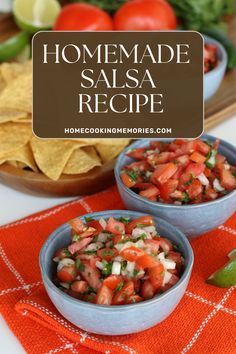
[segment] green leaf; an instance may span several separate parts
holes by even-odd
[[[79,271],[83,272],[85,269],[85,265],[79,260],[81,259],[77,259],[75,262],[76,267]]]
[[[116,292],[121,290],[124,284],[124,282],[120,282],[117,286],[115,290]]]

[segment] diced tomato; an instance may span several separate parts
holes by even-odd
[[[101,275],[98,269],[94,267],[93,268],[90,264],[84,263],[83,262],[84,267],[79,271],[83,278],[86,280],[90,287],[91,287],[94,289],[98,289],[101,285],[100,277]]]
[[[164,252],[168,254],[169,252],[173,250],[173,246],[170,241],[166,239],[161,237],[159,240],[160,244],[160,246]]]
[[[145,198],[150,199],[159,195],[160,193],[159,189],[156,186],[152,185],[152,186],[146,189],[139,192],[139,195]]]
[[[190,199],[194,199],[200,195],[203,191],[203,187],[200,181],[196,179],[194,179],[190,185],[186,188],[186,190]]]
[[[142,286],[141,291],[141,296],[145,299],[149,299],[153,297],[155,293],[155,290],[153,285],[151,281],[147,279],[148,280],[145,280]]]
[[[148,275],[149,273],[150,280],[155,290],[156,290],[162,287],[163,286],[164,276],[164,266],[160,263],[154,267],[148,269]]]
[[[141,285],[141,283],[140,279],[136,278],[133,278],[132,280],[134,284],[134,289],[136,293],[139,293]]]
[[[120,235],[125,233],[125,225],[121,222],[118,221],[111,217],[110,217],[107,223],[106,230],[110,232],[115,235]]]
[[[113,296],[113,291],[105,285],[103,284],[100,288],[98,292],[95,300],[96,304],[103,305],[111,305]]]
[[[175,179],[177,179],[178,181],[183,173],[184,169],[184,167],[180,165],[177,166],[177,171],[175,173],[172,177],[171,179],[177,180]]]
[[[175,144],[180,145],[182,145],[186,143],[186,140],[184,139],[175,139]]]
[[[159,251],[160,245],[160,241],[158,240],[150,239],[146,239],[145,241],[144,239],[145,247],[145,251],[146,249],[146,248],[152,251],[150,252],[152,253],[157,253]]]
[[[127,224],[125,228],[126,228],[126,233],[130,235],[132,234],[133,229],[137,227],[138,224],[142,225],[151,226],[155,224],[154,220],[152,216],[144,216],[133,220]]]
[[[88,245],[92,240],[92,238],[85,238],[80,241],[73,242],[73,243],[68,246],[68,249],[72,255],[77,252],[79,251]]]
[[[143,298],[138,295],[134,295],[130,296],[128,299],[127,297],[126,304],[131,304],[143,301]]]
[[[157,150],[162,151],[163,147],[164,144],[160,141],[156,141],[152,140],[150,142],[150,148],[156,150],[154,149],[159,149]]]
[[[95,303],[96,298],[96,294],[95,293],[91,293],[89,294],[85,294],[82,296],[82,300],[90,303]]]
[[[206,161],[206,157],[200,153],[196,151],[194,152],[190,155],[190,160],[197,163],[204,163]]]
[[[183,173],[179,180],[178,189],[182,191],[186,190],[187,186],[189,185],[192,180],[193,177],[192,177],[191,173]]]
[[[207,155],[209,152],[211,148],[210,146],[201,140],[197,140],[197,150],[204,154],[205,155]]]
[[[86,281],[76,280],[71,284],[71,287],[72,291],[77,292],[82,294],[88,291],[88,283]]]
[[[147,161],[143,160],[143,161],[134,162],[127,166],[125,167],[129,170],[139,171],[142,172],[140,171],[145,171],[150,168],[150,166]]]
[[[168,164],[164,164],[158,165],[155,169],[155,170],[152,175],[151,180],[155,184],[159,182],[161,184],[165,183],[169,179],[172,177],[177,170],[177,165],[173,163],[166,163]]]
[[[130,239],[130,235],[113,235],[112,240],[113,244],[116,244],[124,240],[129,239]]]
[[[89,227],[91,227],[95,229],[96,230],[93,235],[95,236],[102,232],[103,230],[103,228],[98,220],[92,220],[94,221],[90,221],[87,223]]]
[[[169,281],[168,284],[172,286],[176,284],[179,280],[179,277],[174,274],[172,274],[172,276]]]
[[[69,266],[65,266],[60,270],[57,272],[57,276],[60,282],[66,282],[64,283],[71,282],[76,278],[76,274],[77,275],[75,266],[71,265]]]
[[[60,249],[55,253],[54,257],[61,259],[69,257],[68,256],[68,250],[65,248],[61,249]]]
[[[121,305],[126,303],[127,299],[133,295],[134,295],[134,283],[131,281],[127,281],[124,285],[121,290],[117,291],[114,296],[112,302],[115,305]]]
[[[76,259],[80,259],[82,261],[86,261],[93,267],[97,266],[96,265],[96,262],[101,260],[101,258],[96,256],[96,255],[79,254],[78,254],[76,257]]]
[[[206,200],[208,200],[208,201],[217,199],[218,195],[218,193],[212,188],[207,188],[205,191],[205,195],[204,195]]]
[[[142,256],[145,255],[145,252],[142,250],[134,246],[133,246],[123,249],[120,253],[121,258],[122,257],[126,260],[131,262],[136,261]]]
[[[81,219],[77,218],[78,219],[74,219],[70,221],[69,220],[69,224],[74,232],[77,234],[79,234],[84,230],[85,226],[82,221]]]
[[[156,266],[158,261],[154,259],[154,257],[145,253],[145,254],[140,257],[136,260],[136,263],[139,267],[144,269],[154,267]]]
[[[76,292],[72,291],[74,290],[69,289],[65,289],[64,292],[65,292],[72,297],[76,299],[82,300],[83,298],[83,294]]]
[[[80,233],[79,237],[82,238],[86,238],[90,236],[95,236],[96,234],[96,229],[92,227],[87,227],[87,229],[86,229],[81,233]]]
[[[142,160],[144,157],[144,156],[146,149],[144,148],[135,148],[137,149],[129,150],[126,154],[126,155],[134,159],[138,160]]]
[[[102,248],[97,251],[97,255],[101,258],[104,259],[109,262],[110,261],[115,257],[119,254],[118,253],[117,249],[113,248]]]
[[[124,172],[123,171],[120,175],[122,181],[126,187],[131,188],[136,184],[136,180],[135,180],[128,175],[128,174]]]
[[[116,275],[112,275],[108,276],[108,277],[104,279],[103,284],[106,285],[109,289],[114,290],[117,288],[118,284],[120,284],[122,282],[123,278],[122,276]]]
[[[211,175],[211,170],[209,168],[205,167],[204,173],[207,178],[209,178]]]
[[[220,144],[220,140],[218,139],[217,138],[214,142],[213,146],[215,150],[218,150]]]
[[[147,161],[153,166],[157,165],[158,164],[164,164],[170,161],[170,159],[174,157],[174,153],[170,152],[160,152],[162,153],[157,153],[149,154],[147,157]]]
[[[193,177],[197,177],[198,176],[202,173],[204,172],[205,168],[205,164],[201,163],[191,163],[187,166],[186,171],[186,173],[189,173],[193,175]]]
[[[222,164],[226,161],[226,157],[222,155],[218,154],[216,156],[216,164]]]
[[[177,163],[183,167],[185,167],[189,164],[190,160],[189,155],[182,155],[180,156],[175,159]]]
[[[230,170],[222,169],[220,172],[220,177],[221,185],[225,188],[230,191],[236,188],[236,179],[232,174]]]
[[[176,189],[178,185],[178,180],[174,179],[169,179],[168,181],[163,184],[159,186],[160,192],[160,196],[163,200],[168,201],[171,199],[170,194],[174,192]]]

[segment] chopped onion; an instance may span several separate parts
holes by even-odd
[[[145,245],[144,241],[142,240],[138,240],[140,241],[137,241],[134,245],[139,248],[143,248]]]
[[[145,235],[145,239],[146,238],[149,236],[150,236],[144,229],[140,228],[134,228],[132,232],[132,236],[133,238],[137,238],[141,236]]]
[[[132,262],[128,261],[127,264],[126,270],[131,273],[132,271],[132,274],[135,268],[135,262]]]
[[[63,287],[67,289],[69,289],[70,288],[70,284],[68,283],[62,282],[58,283]]]
[[[106,221],[102,218],[99,220],[99,223],[102,227],[105,231],[107,225]]]
[[[120,256],[116,256],[116,257],[112,259],[115,261],[122,262],[123,260],[124,259]]]
[[[54,256],[53,261],[58,263],[60,260],[60,258],[59,257],[55,257]]]
[[[165,260],[161,260],[161,262],[165,268],[166,269],[175,269],[176,265],[176,264],[173,260],[167,259],[163,259]]]
[[[155,226],[145,226],[147,227],[143,227],[142,230],[144,230],[144,231],[149,233],[153,235],[156,235],[157,234]]]
[[[100,233],[98,236],[97,240],[104,243],[106,242],[108,238],[108,234],[104,233]]]
[[[170,280],[172,276],[172,274],[170,272],[166,271],[164,273],[164,280],[163,281],[164,285],[168,283]]]
[[[225,170],[229,170],[230,169],[230,165],[227,163],[225,163],[224,166]]]
[[[165,254],[166,253],[163,252],[159,253],[158,258],[160,260],[164,260],[165,258]]]
[[[206,177],[204,173],[201,173],[201,174],[197,176],[198,180],[200,181],[202,185],[207,186],[209,185],[209,181],[207,177]]]
[[[74,265],[75,263],[75,261],[69,258],[65,258],[61,260],[60,261],[57,266],[57,271],[60,271],[63,267],[68,266]]]
[[[121,263],[116,261],[114,261],[112,265],[112,274],[115,275],[120,275],[121,269]]]
[[[101,262],[100,261],[96,261],[96,267],[102,270],[104,268],[104,264]]]
[[[103,244],[100,242],[95,242],[97,243],[92,243],[88,245],[85,249],[85,251],[95,251],[103,247]]]
[[[81,279],[80,275],[77,275],[76,278],[76,280],[80,280]]]
[[[216,177],[213,182],[213,187],[217,192],[221,192],[225,190],[220,183],[220,182]]]

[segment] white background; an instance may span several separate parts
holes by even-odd
[[[2,225],[38,211],[45,209],[57,204],[65,202],[73,198],[47,198],[31,196],[18,192],[0,184],[0,196],[1,200],[0,207],[0,224]],[[0,353],[5,354],[20,354],[25,353],[21,345],[11,332],[5,322],[3,318],[0,317],[0,340],[1,346]],[[236,146],[235,139],[236,141],[236,116],[208,132],[218,137],[226,140]]]

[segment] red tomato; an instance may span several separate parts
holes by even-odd
[[[157,253],[159,251],[160,245],[160,241],[158,240],[150,239],[150,240],[148,239],[146,240],[144,240],[145,246],[145,250],[146,248],[152,251],[150,252],[152,253]]]
[[[203,191],[203,187],[200,181],[196,179],[194,179],[190,185],[186,188],[186,190],[190,199],[194,199],[200,195]]]
[[[225,188],[230,191],[236,188],[236,179],[232,174],[230,170],[228,170],[222,169],[220,172],[220,177],[221,185]]]
[[[125,225],[121,222],[118,221],[111,217],[110,217],[107,223],[106,230],[110,232],[115,235],[120,235],[125,233]]]
[[[109,289],[114,290],[117,288],[118,284],[120,284],[121,283],[123,279],[122,276],[116,275],[111,275],[109,276],[103,280],[103,284],[107,286]]]
[[[138,224],[149,226],[151,226],[155,224],[154,220],[152,216],[142,216],[144,217],[140,217],[134,220],[133,220],[126,225],[126,233],[130,235],[132,234],[133,229],[137,227]]]
[[[71,220],[68,222],[70,226],[74,232],[74,233],[79,234],[85,229],[85,227],[81,219],[78,218],[76,219]]]
[[[87,292],[88,290],[88,285],[86,281],[83,281],[78,280],[74,281],[71,285],[71,290],[75,292],[82,293],[80,294]]]
[[[179,273],[182,267],[183,262],[182,261],[181,254],[178,252],[170,251],[167,256],[167,258],[173,260],[176,264],[176,269],[177,269]]]
[[[153,285],[150,280],[145,280],[142,286],[141,291],[141,296],[145,299],[149,299],[153,297],[155,293],[155,290]]]
[[[194,152],[190,155],[190,160],[197,163],[204,163],[206,159],[206,157],[200,153],[196,151]]]
[[[173,163],[168,163],[164,164],[158,165],[157,166],[155,169],[155,170],[152,175],[151,180],[155,184],[159,182],[161,184],[165,183],[169,179],[174,175],[177,170],[177,165]]]
[[[120,175],[122,181],[126,187],[131,188],[136,184],[136,180],[132,179],[127,173],[123,172]]]
[[[195,177],[199,176],[200,174],[204,172],[205,168],[205,165],[202,163],[190,163],[187,167],[186,169],[186,173],[190,173],[191,174]]]
[[[137,148],[132,150],[131,150],[126,153],[126,155],[132,158],[137,160],[141,160],[144,159],[144,154],[146,150],[145,148]]]
[[[204,173],[207,178],[211,176],[211,170],[209,168],[205,167]]]
[[[88,245],[92,240],[92,238],[84,238],[80,241],[78,241],[74,242],[68,246],[68,249],[72,255],[77,252],[79,251]]]
[[[112,259],[118,255],[118,251],[114,248],[102,248],[104,249],[99,249],[97,252],[97,254],[100,258],[104,259],[108,262],[112,260]]]
[[[170,159],[174,157],[174,153],[170,152],[162,152],[160,153],[154,153],[147,156],[147,161],[153,166],[157,165],[158,164],[164,164],[170,161]]]
[[[156,290],[162,287],[164,278],[164,266],[160,263],[154,267],[148,269],[148,273],[150,278],[150,280],[155,290]]]
[[[80,273],[87,282],[92,288],[97,289],[101,286],[100,275],[101,277],[99,270],[96,268],[86,263],[83,263],[84,267],[84,269],[80,270]]]
[[[139,192],[139,195],[145,198],[149,199],[153,198],[156,199],[155,197],[159,195],[160,193],[159,189],[155,186],[153,185],[148,188]]]
[[[64,266],[61,270],[57,272],[57,276],[59,280],[59,281],[67,283],[67,282],[71,282],[75,279],[77,274],[76,275],[76,270],[75,266],[71,265],[69,266]]]
[[[210,149],[211,149],[209,145],[204,142],[200,140],[197,140],[197,150],[204,154],[205,155],[207,155],[209,153]]]
[[[92,220],[94,221],[90,221],[86,224],[90,227],[94,228],[96,231],[92,234],[95,236],[102,232],[103,231],[103,227],[101,225],[98,220]]]
[[[70,4],[63,7],[57,18],[54,26],[54,30],[67,30],[71,31],[76,30],[84,31],[109,30],[113,30],[113,25],[111,17],[104,11],[97,7],[89,4],[81,3],[76,4]]]
[[[56,257],[60,259],[67,258],[68,256],[68,252],[66,248],[62,248],[64,249],[60,249],[55,253],[54,257]]]
[[[103,284],[99,290],[98,292],[95,300],[96,304],[105,305],[111,305],[113,296],[113,291],[105,285]]]
[[[179,180],[178,189],[180,189],[182,191],[186,190],[188,184],[192,181],[192,177],[191,173],[184,173],[180,176]]]
[[[143,301],[143,298],[138,295],[134,295],[130,296],[126,301],[126,304],[130,304],[139,302]]]
[[[173,251],[173,246],[170,241],[166,239],[161,237],[159,240],[160,246],[163,250],[165,253],[169,253],[172,249]]]
[[[174,10],[172,8],[166,1],[162,0],[133,0],[129,1],[119,8],[114,17],[114,25],[116,30],[140,30],[138,31],[147,30],[172,30],[176,28],[177,22]]]
[[[170,194],[173,193],[176,189],[178,185],[178,180],[174,179],[169,179],[167,182],[161,185],[160,184],[159,190],[160,188],[160,197],[165,201],[169,201],[171,199]]]
[[[121,258],[122,257],[126,260],[131,262],[136,261],[142,256],[145,255],[145,252],[142,250],[134,246],[133,246],[123,249],[120,253]]]
[[[205,191],[205,195],[204,195],[206,200],[208,200],[208,201],[217,199],[218,195],[218,194],[213,188],[209,188]]]
[[[131,281],[129,281],[125,283],[121,290],[117,291],[113,298],[112,304],[115,305],[120,305],[125,304],[127,299],[131,296],[134,295],[134,283]]]
[[[145,253],[145,254],[140,257],[136,260],[136,262],[139,267],[144,269],[147,268],[155,267],[157,265],[157,261],[152,256]]]
[[[183,167],[185,167],[189,164],[190,160],[189,155],[180,155],[182,156],[178,156],[176,159],[176,160],[178,163],[179,164]]]

